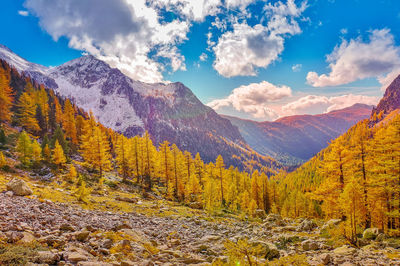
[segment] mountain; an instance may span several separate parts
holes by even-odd
[[[400,108],[400,74],[398,77],[394,79],[392,83],[387,87],[383,98],[380,101],[377,106],[372,112],[378,114],[383,111],[383,114],[388,114],[397,109]]]
[[[181,83],[159,83],[151,84],[132,80],[116,69],[90,55],[81,57],[56,67],[48,68],[37,64],[31,63],[20,57],[4,46],[0,46],[0,57],[21,72],[29,76],[38,83],[42,83],[53,90],[61,96],[72,99],[77,105],[87,111],[92,111],[102,124],[128,136],[132,136],[149,131],[155,145],[166,140],[177,145],[180,149],[189,151],[195,155],[198,151],[206,162],[214,161],[220,153],[223,157],[227,165],[243,167],[242,159],[255,159],[266,164],[273,163],[271,159],[260,156],[250,149],[236,127],[227,119],[222,117],[209,107],[202,104],[192,91]]]
[[[259,122],[227,116],[224,116],[231,121],[233,125],[237,126],[240,132],[248,144],[259,153],[273,157],[285,163],[292,164],[300,163],[310,158],[328,145],[329,141],[337,137],[345,132],[353,125],[357,122],[370,116],[372,107],[364,104],[355,104],[353,106],[339,110],[332,111],[326,114],[312,115],[300,115],[284,117],[272,122]]]

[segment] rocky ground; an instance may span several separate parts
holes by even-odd
[[[207,264],[217,261],[226,261],[224,242],[228,239],[235,241],[246,236],[251,243],[257,243],[264,247],[265,257],[258,262],[263,264],[275,258],[296,254],[305,254],[310,265],[400,265],[399,246],[395,243],[386,241],[382,235],[376,240],[365,240],[361,249],[348,246],[335,247],[319,235],[321,228],[334,225],[337,221],[333,220],[326,224],[318,226],[315,222],[305,219],[291,220],[282,218],[278,215],[269,215],[260,222],[253,222],[230,218],[207,220],[207,216],[197,215],[189,217],[174,215],[163,217],[155,215],[143,215],[136,212],[122,213],[108,211],[88,210],[67,203],[55,203],[48,200],[40,200],[33,197],[17,196],[10,192],[2,192],[0,196],[0,238],[11,244],[34,242],[43,247],[30,258],[30,264],[67,265],[161,265]]]

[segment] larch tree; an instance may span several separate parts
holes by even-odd
[[[7,164],[5,157],[2,151],[0,151],[0,168],[6,166]]]
[[[40,132],[40,128],[38,122],[36,118],[36,111],[37,107],[34,99],[30,93],[26,92],[24,92],[20,97],[17,105],[19,109],[18,115],[21,125],[27,130],[32,133]]]
[[[10,79],[9,75],[5,69],[1,67],[0,68],[0,122],[3,121],[10,122],[11,120],[11,114],[12,114],[10,110],[12,106],[13,102],[13,96],[14,94],[12,89],[9,84]]]
[[[54,149],[53,150],[52,159],[53,163],[57,165],[58,168],[62,167],[66,162],[66,158],[64,154],[63,148],[62,147],[59,143],[58,140],[56,140]]]
[[[78,144],[75,115],[75,110],[71,103],[69,99],[68,98],[65,102],[64,108],[63,119],[63,127],[65,131],[66,137],[71,140],[72,143],[77,144]]]
[[[126,137],[122,135],[118,135],[116,138],[115,150],[116,156],[116,162],[118,169],[119,174],[122,175],[124,181],[128,178],[129,172],[129,145],[128,141]]]
[[[224,206],[225,206],[224,189],[224,185],[223,174],[225,166],[224,163],[223,159],[221,155],[219,155],[216,160],[215,169],[216,167],[218,175],[220,191],[221,199],[221,205]]]
[[[22,164],[27,165],[29,165],[32,157],[32,149],[31,140],[27,133],[24,130],[19,136],[17,143],[16,149],[18,153],[19,160],[20,160]]]
[[[85,130],[80,147],[84,158],[87,163],[93,168],[99,171],[100,179],[101,180],[103,176],[104,171],[108,171],[111,170],[111,163],[110,144],[106,134],[103,132],[99,126],[93,128],[89,125]]]

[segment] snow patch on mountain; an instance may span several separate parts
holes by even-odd
[[[27,71],[34,72],[38,72],[44,74],[48,69],[47,67],[37,64],[29,62],[21,57],[17,55],[13,52],[7,47],[3,45],[0,44],[0,59],[7,61],[10,65],[12,65],[20,72]]]
[[[70,99],[80,107],[88,112],[92,112],[102,124],[120,132],[124,132],[129,127],[133,125],[143,128],[144,127],[143,122],[136,114],[129,101],[125,96],[115,93],[105,96],[101,93],[102,80],[99,80],[96,84],[92,84],[89,88],[82,87],[72,83],[59,74],[58,76],[54,71],[51,75],[58,85],[58,88],[54,90],[62,96]]]

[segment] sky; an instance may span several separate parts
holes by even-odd
[[[29,61],[48,66],[56,66],[89,53],[117,68],[133,79],[148,82],[182,82],[191,89],[200,100],[220,113],[259,121],[272,120],[289,115],[322,113],[346,107],[356,103],[376,104],[384,93],[384,89],[400,72],[400,0],[258,0],[98,0],[5,0],[0,11],[0,42]]]

